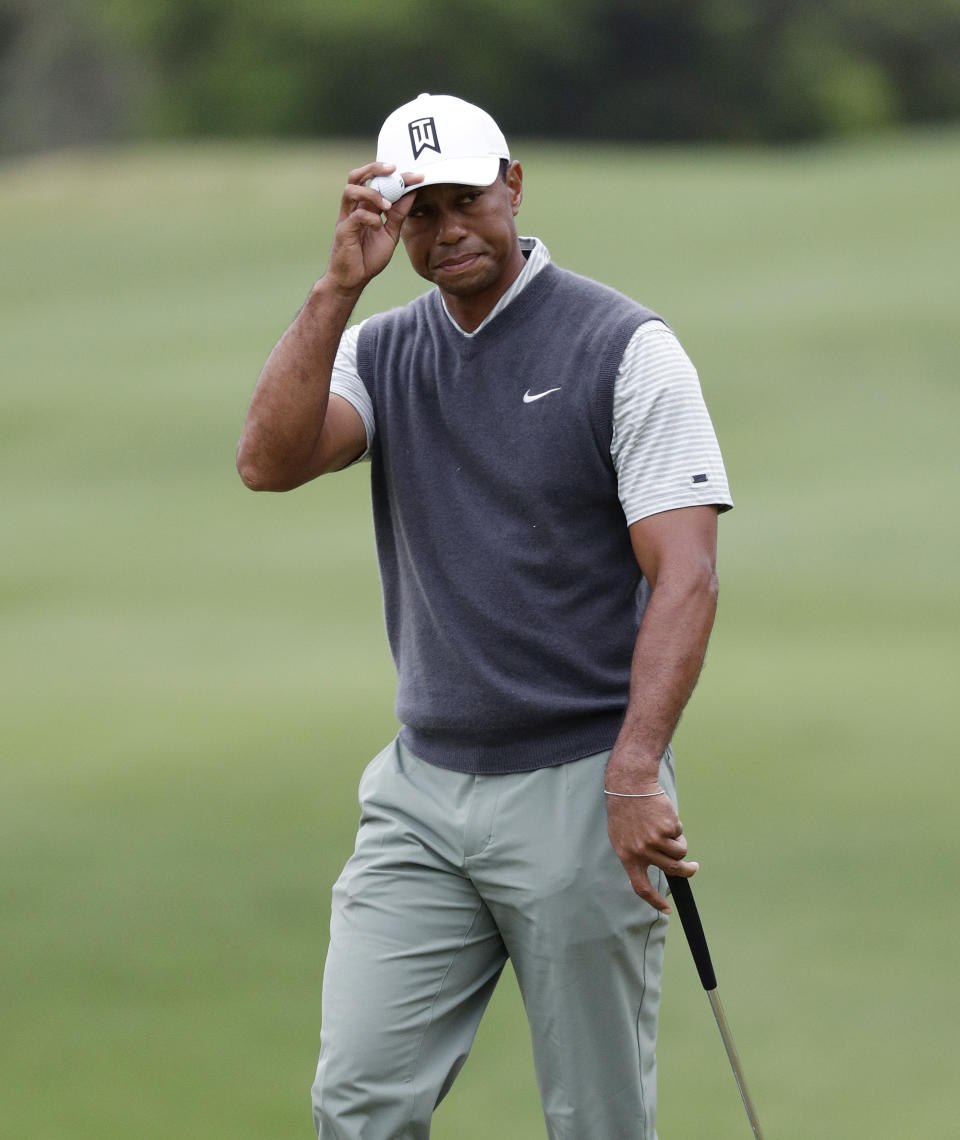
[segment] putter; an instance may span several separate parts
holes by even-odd
[[[729,1025],[717,992],[717,982],[702,925],[688,878],[667,875],[668,881],[686,939],[702,984],[708,996],[754,1137],[759,1140],[763,1138],[756,1110],[746,1086],[738,1054],[734,1045]]]

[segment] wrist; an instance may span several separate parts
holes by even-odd
[[[347,284],[339,281],[328,271],[316,282],[311,290],[309,300],[326,306],[333,305],[351,312],[355,306],[363,292],[365,284]]]
[[[663,790],[659,782],[660,758],[653,759],[632,757],[628,759],[623,758],[615,749],[606,767],[604,789],[618,794],[634,796],[652,796]]]

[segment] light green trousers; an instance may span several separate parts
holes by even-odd
[[[512,960],[530,1026],[536,1072],[549,1140],[655,1140],[656,1080],[655,1051],[666,918],[636,896],[608,840],[603,782],[608,753],[529,773],[492,776],[463,775],[424,763],[395,741],[369,764],[359,787],[362,812],[356,848],[334,888],[330,943],[324,975],[320,1058],[313,1090],[314,1120],[320,1140],[426,1140],[433,1112],[467,1058],[481,1017],[508,956]],[[668,750],[661,762],[661,783],[676,800],[672,758]],[[661,871],[650,871],[659,890],[665,890]]]

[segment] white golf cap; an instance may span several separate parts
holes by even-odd
[[[501,160],[510,158],[509,150],[503,134],[491,116],[479,107],[451,95],[433,95],[424,93],[396,110],[385,120],[378,138],[377,161],[394,164],[398,173],[414,172],[423,174],[423,181],[409,187],[413,192],[423,185],[449,183],[486,187],[497,179]]]

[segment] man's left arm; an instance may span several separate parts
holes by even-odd
[[[651,884],[647,870],[653,864],[671,875],[692,876],[699,865],[684,861],[688,846],[674,806],[666,795],[657,795],[659,763],[700,674],[716,610],[718,587],[716,568],[717,510],[714,506],[691,506],[657,513],[633,523],[629,529],[635,556],[652,589],[634,649],[628,710],[606,770],[606,790],[621,794],[606,796],[610,840],[638,895],[662,912],[670,913],[669,903]]]

